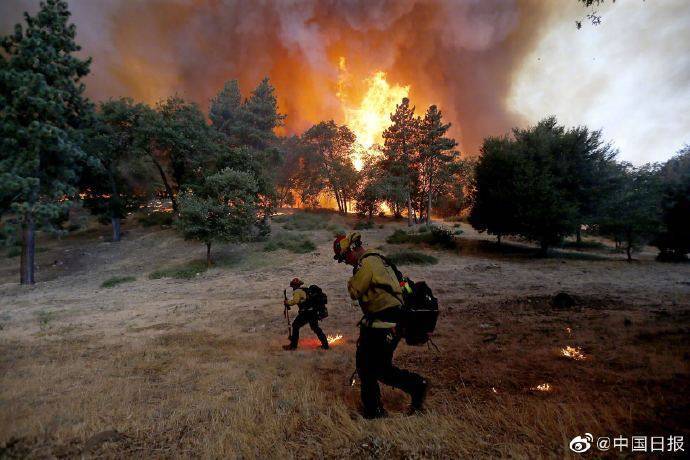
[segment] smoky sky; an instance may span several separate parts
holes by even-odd
[[[286,113],[286,133],[299,133],[315,122],[332,118],[342,123],[344,116],[337,93],[339,57],[344,57],[355,85],[379,70],[386,71],[389,83],[411,86],[410,97],[421,113],[429,104],[438,104],[449,122],[463,152],[475,155],[484,137],[505,133],[513,126],[522,126],[554,113],[571,125],[595,122],[606,131],[608,117],[591,117],[591,112],[610,103],[602,91],[581,95],[571,112],[561,117],[562,107],[554,103],[552,94],[570,96],[568,84],[577,86],[576,78],[545,78],[529,64],[539,59],[534,52],[551,49],[544,40],[570,39],[575,20],[585,12],[581,6],[564,7],[565,1],[511,0],[380,0],[73,0],[69,1],[83,53],[93,57],[92,72],[86,79],[88,95],[97,100],[125,96],[152,104],[172,94],[179,94],[205,107],[226,80],[237,78],[245,95],[266,75],[276,87],[281,112]],[[0,32],[8,32],[24,10],[36,11],[38,0],[3,0],[0,4]],[[688,83],[682,76],[672,81],[663,81],[665,94],[673,94],[673,87]],[[675,136],[674,145],[690,140],[681,127],[664,134]],[[548,65],[559,68],[570,56],[562,55],[549,58]],[[619,77],[597,71],[595,77],[614,80]],[[683,24],[677,16],[666,15],[664,20]],[[621,44],[622,52],[634,55],[635,50]],[[626,129],[611,130],[617,136],[625,136]],[[630,158],[638,159],[639,153],[631,149]],[[573,69],[588,76],[588,68]],[[656,5],[646,2],[647,9],[664,7]]]

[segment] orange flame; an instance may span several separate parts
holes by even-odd
[[[552,388],[551,384],[547,383],[543,383],[531,388],[531,390],[535,391],[544,392],[549,392],[553,389]]]
[[[343,339],[343,335],[342,334],[338,334],[333,336],[329,335],[327,336],[327,340],[329,344],[329,345],[333,345],[339,342]]]
[[[349,101],[348,86],[351,78],[347,70],[345,58],[340,56],[339,63],[339,76],[336,94],[341,103],[345,117],[345,122],[356,135],[357,143],[353,157],[353,162],[356,169],[361,170],[363,163],[363,157],[371,148],[374,144],[382,142],[382,132],[391,124],[390,116],[395,110],[397,104],[409,94],[410,86],[390,85],[386,79],[386,73],[382,71],[375,71],[370,78],[365,79],[366,89],[358,105],[353,106]]]
[[[580,347],[576,347],[566,346],[565,348],[561,349],[560,354],[564,357],[575,360],[585,360],[586,358],[585,354],[582,351]]]

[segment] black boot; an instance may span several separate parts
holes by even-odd
[[[289,345],[283,345],[283,349],[286,350],[290,350],[290,351],[298,349],[297,348],[297,346],[292,344],[287,344]]]
[[[384,418],[388,417],[388,413],[387,412],[383,407],[380,407],[373,411],[363,411],[363,412],[362,416],[366,419],[370,420]]]
[[[414,390],[411,394],[411,402],[408,414],[411,415],[417,414],[423,412],[424,408],[424,403],[426,399],[428,388],[428,382],[424,379]]]

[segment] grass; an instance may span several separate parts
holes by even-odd
[[[149,279],[171,278],[178,279],[190,279],[204,272],[208,269],[205,260],[195,260],[190,262],[180,265],[159,269],[149,274]]]
[[[138,222],[145,227],[162,226],[171,226],[173,223],[173,213],[169,212],[159,211],[155,211],[139,217]]]
[[[264,252],[270,252],[282,249],[287,250],[294,253],[301,254],[312,252],[316,249],[316,245],[306,236],[299,233],[283,232],[275,235],[267,242],[263,248]]]
[[[111,288],[124,283],[135,281],[137,277],[131,276],[115,276],[106,280],[101,284],[101,288]]]
[[[388,255],[388,259],[396,265],[432,265],[438,263],[438,259],[433,256],[419,252],[413,251],[401,251]]]

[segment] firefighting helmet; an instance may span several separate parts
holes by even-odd
[[[334,260],[337,260],[339,262],[344,262],[346,253],[352,248],[360,247],[362,243],[361,238],[361,234],[357,232],[352,232],[349,236],[341,235],[337,236],[333,244],[334,256]]]
[[[295,288],[297,288],[304,284],[299,278],[293,278],[290,283],[290,287]]]

